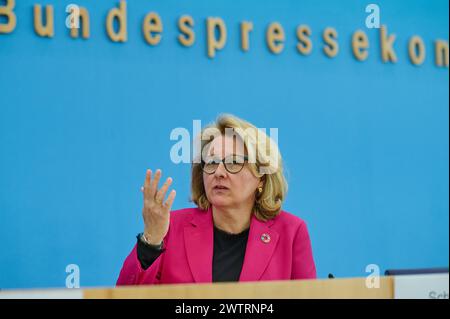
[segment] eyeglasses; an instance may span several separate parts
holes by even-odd
[[[248,157],[239,155],[229,155],[222,159],[218,158],[211,158],[204,161],[202,160],[201,166],[203,171],[208,174],[214,174],[217,169],[222,162],[225,168],[228,172],[232,174],[236,174],[240,172],[244,166],[245,162],[248,161]]]

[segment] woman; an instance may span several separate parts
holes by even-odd
[[[148,169],[142,190],[144,197],[143,217],[144,221],[144,232],[137,237],[137,244],[125,261],[116,285],[161,284],[177,283],[306,279],[316,278],[316,272],[309,235],[305,224],[300,218],[281,210],[287,187],[281,164],[281,156],[275,143],[263,132],[248,122],[230,115],[223,115],[213,124],[203,130],[201,137],[201,161],[192,165],[192,200],[198,207],[170,212],[175,196],[174,190],[165,198],[172,181],[169,177],[158,191],[158,184],[162,175],[160,169],[154,174]]]

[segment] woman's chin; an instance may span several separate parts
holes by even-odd
[[[219,207],[226,206],[230,203],[229,199],[225,198],[224,196],[216,195],[215,195],[210,201],[213,206]]]

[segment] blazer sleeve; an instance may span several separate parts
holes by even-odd
[[[300,225],[294,238],[293,249],[293,260],[292,275],[292,279],[316,279],[317,277],[315,264],[313,256],[311,242],[308,230],[305,222],[303,220]]]
[[[154,284],[158,284],[160,280],[162,268],[164,264],[164,257],[166,253],[166,248],[160,255],[147,269],[143,269],[138,257],[137,250],[137,244],[136,244],[127,258],[126,258],[121,270],[116,284],[117,286],[128,285],[138,285],[145,284],[149,285]],[[167,248],[168,236],[167,234],[163,241],[163,246]]]

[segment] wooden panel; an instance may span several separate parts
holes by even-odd
[[[380,298],[390,299],[393,298],[393,279],[389,277],[382,277],[380,280],[380,288],[366,288],[366,282],[364,278],[286,281],[257,282],[247,283],[193,284],[160,285],[150,286],[135,286],[121,287],[109,289],[84,289],[84,298],[124,298],[163,298],[186,299],[224,299],[235,298],[239,299],[248,298],[274,299],[281,298]]]

